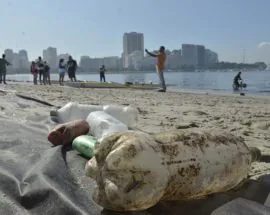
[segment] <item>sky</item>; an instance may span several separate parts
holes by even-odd
[[[246,62],[263,61],[270,64],[270,29],[269,25],[270,15],[270,0],[163,0],[78,0],[74,1],[68,0],[0,0],[1,15],[0,52],[7,48],[11,48],[15,51],[26,49],[31,60],[42,54],[42,50],[50,46],[58,48],[58,53],[68,53],[79,59],[83,54],[91,57],[120,56],[123,49],[123,33],[134,31],[144,33],[145,48],[153,50],[162,45],[169,49],[180,49],[182,43],[201,44],[218,53],[220,60],[227,61],[242,62],[244,54]]]

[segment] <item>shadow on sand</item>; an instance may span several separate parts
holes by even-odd
[[[180,214],[187,215],[209,215],[217,208],[232,200],[240,197],[246,199],[257,202],[263,205],[267,197],[270,192],[270,173],[269,175],[265,175],[261,177],[257,180],[249,180],[242,186],[236,190],[232,190],[228,192],[224,193],[216,194],[209,196],[204,199],[185,202],[181,201],[173,201],[161,202],[149,209],[145,211],[137,212],[125,212],[127,213],[112,212],[107,210],[103,210],[100,215],[182,215]]]

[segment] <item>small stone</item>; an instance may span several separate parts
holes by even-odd
[[[200,127],[195,123],[184,123],[182,124],[178,125],[177,124],[176,129],[186,129],[196,127]]]
[[[250,133],[252,132],[248,131],[243,131],[243,135],[248,136],[250,136]]]

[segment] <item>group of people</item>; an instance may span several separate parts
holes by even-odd
[[[44,84],[44,85],[48,84],[51,85],[50,72],[51,68],[45,60],[44,62],[40,56],[36,61],[32,61],[30,70],[33,76],[33,82],[35,86],[38,82],[38,76],[40,85]],[[65,74],[67,71],[69,77],[71,81],[76,81],[76,76],[77,64],[76,60],[73,59],[70,55],[66,64],[63,58],[60,59],[58,64],[59,82],[60,85],[63,85]]]
[[[65,74],[67,71],[70,80],[73,82],[73,81],[77,81],[76,77],[77,65],[77,61],[72,58],[72,56],[69,56],[67,63],[65,63],[64,59],[61,58],[59,61],[58,67],[59,77],[59,84],[63,86]]]
[[[33,77],[33,84],[36,85],[38,81],[37,80],[39,76],[39,83],[42,84],[46,85],[47,84],[51,85],[50,76],[50,68],[46,61],[43,61],[41,57],[37,57],[39,58],[35,61],[32,61],[31,63],[30,72],[32,73]]]

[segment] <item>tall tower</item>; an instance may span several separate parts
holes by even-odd
[[[244,63],[245,65],[246,59],[245,53],[246,55],[245,50],[244,48],[242,51],[242,63]]]
[[[128,55],[129,55],[136,51],[140,51],[142,54],[143,56],[144,50],[144,37],[143,33],[131,32],[129,33],[125,33],[123,36],[123,63],[124,68],[128,68]]]

